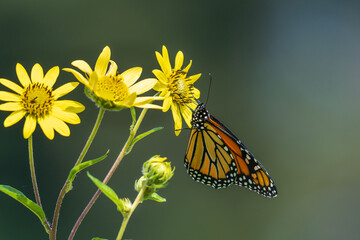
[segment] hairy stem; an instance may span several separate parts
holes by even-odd
[[[51,240],[55,240],[56,238],[57,229],[60,211],[62,203],[63,200],[67,192],[68,184],[70,183],[68,178],[60,191],[58,198],[54,212],[54,214],[51,232],[50,234],[50,238]],[[104,115],[106,109],[100,108],[95,124],[91,133],[85,145],[76,162],[74,166],[74,167],[80,164],[83,160],[95,137],[100,125]]]
[[[109,171],[103,181],[104,184],[107,184],[110,179],[118,166],[126,154],[128,154],[127,151],[131,143],[134,138],[141,123],[148,109],[143,109],[133,128],[130,129],[130,135],[117,158]],[[101,193],[101,189],[98,189],[93,196],[79,217],[72,230],[69,236],[68,240],[72,240],[74,237],[76,232],[82,221],[85,217]]]
[[[135,210],[136,208],[142,200],[143,198],[146,187],[143,187],[138,194],[129,212],[124,218],[120,229],[117,237],[116,240],[121,240],[124,233],[127,225],[132,214]]]
[[[39,190],[38,189],[37,181],[35,171],[34,159],[33,152],[33,143],[32,136],[30,136],[28,140],[28,144],[29,160],[30,169],[32,182],[34,193],[36,199],[36,203],[42,208],[42,207]],[[47,220],[46,221],[46,227],[50,233],[51,229],[51,228]]]

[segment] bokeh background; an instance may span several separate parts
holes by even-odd
[[[360,4],[356,1],[187,1],[109,1],[74,1],[18,0],[0,2],[0,77],[16,81],[15,66],[20,61],[28,71],[38,61],[47,72],[52,66],[69,67],[72,60],[83,59],[93,65],[104,46],[109,45],[112,51],[112,59],[118,63],[120,71],[135,66],[143,67],[143,78],[152,77],[151,69],[158,68],[154,52],[167,45],[173,63],[177,50],[183,50],[186,62],[194,60],[190,74],[203,73],[196,86],[202,91],[201,101],[207,101],[208,110],[229,127],[249,148],[269,171],[279,190],[279,196],[274,199],[267,199],[238,186],[217,190],[195,182],[187,175],[183,162],[189,131],[185,130],[176,138],[173,132],[173,120],[170,112],[149,111],[140,132],[159,126],[166,128],[138,143],[131,154],[126,157],[109,184],[122,197],[136,198],[133,183],[139,177],[143,161],[156,154],[166,156],[176,168],[175,175],[168,187],[158,192],[168,200],[163,204],[147,201],[140,205],[131,219],[125,234],[127,239],[278,239],[360,239],[360,187],[359,182],[360,154]],[[46,139],[38,127],[34,137],[37,174],[42,200],[47,216],[51,219],[57,196],[69,171],[82,148],[96,119],[98,109],[83,95],[81,86],[66,97],[86,104],[86,111],[80,114],[83,123],[71,127],[71,137],[67,138],[57,135],[53,141]],[[0,129],[0,183],[13,186],[33,199],[27,154],[27,141],[22,138],[23,121],[13,127]],[[107,112],[100,130],[86,159],[98,157],[110,149],[110,155],[106,160],[88,170],[95,176],[103,179],[127,137],[130,120],[129,110],[120,112]],[[33,214],[8,196],[0,194],[0,239],[47,239],[46,233]],[[80,227],[75,239],[89,239],[96,236],[115,240],[122,218],[111,201],[101,196]],[[60,218],[58,239],[67,239],[72,226],[96,189],[84,172],[77,177],[72,191],[65,198]],[[76,79],[70,74],[62,71],[56,86]],[[212,76],[211,92],[208,96],[209,72]],[[9,113],[0,112],[1,123]]]

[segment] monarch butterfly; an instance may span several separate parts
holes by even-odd
[[[277,196],[277,191],[273,181],[263,166],[236,136],[226,127],[209,113],[203,103],[199,103],[192,115],[191,125],[192,125],[190,137],[187,148],[185,158],[185,166],[188,172],[193,179],[204,184],[209,185],[215,188],[224,188],[232,184],[240,185],[258,193],[266,197],[272,198]]]

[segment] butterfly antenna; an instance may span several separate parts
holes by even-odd
[[[206,106],[210,95],[211,86],[212,82],[212,75],[213,74],[209,73],[209,82],[210,80],[209,84],[207,96],[205,103]]]
[[[196,101],[196,102],[192,100],[193,103],[196,104],[202,104],[202,102],[198,99],[194,97],[194,98]]]
[[[179,94],[177,94],[179,97],[180,98],[183,100],[183,104],[187,107],[192,111],[193,114],[194,112],[194,110],[188,105],[187,104],[183,97]]]

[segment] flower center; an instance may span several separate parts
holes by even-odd
[[[54,98],[52,89],[42,83],[32,83],[26,87],[24,92],[22,96],[22,102],[24,110],[29,114],[38,117],[42,117],[49,114],[51,111],[54,104],[55,99]]]
[[[193,88],[192,84],[188,83],[189,79],[185,79],[186,73],[180,70],[179,70],[175,72],[174,72],[169,76],[172,80],[169,89],[172,94],[172,97],[174,101],[180,104],[184,103],[188,103],[191,102],[191,98],[193,98],[193,96],[192,92]]]
[[[129,94],[129,90],[127,86],[124,82],[122,76],[119,74],[115,76],[103,76],[97,83],[95,90],[99,97],[100,97],[107,100],[114,101],[123,101]]]

